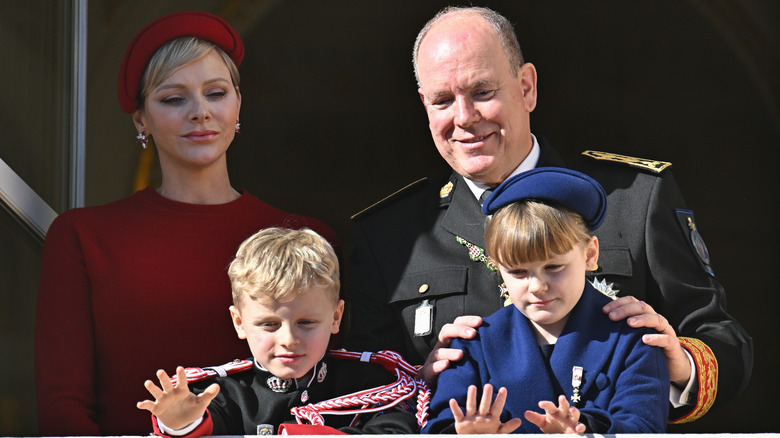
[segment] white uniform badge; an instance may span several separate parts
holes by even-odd
[[[415,311],[414,331],[414,335],[418,337],[428,335],[432,333],[433,325],[433,307],[428,300],[424,300],[420,306]]]

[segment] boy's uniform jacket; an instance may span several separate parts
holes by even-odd
[[[558,405],[558,395],[564,395],[581,413],[580,421],[588,426],[587,433],[657,433],[665,431],[668,414],[669,379],[665,356],[662,349],[645,345],[640,338],[649,330],[631,328],[623,321],[613,322],[600,309],[610,300],[587,283],[582,297],[572,311],[565,327],[555,345],[548,365],[536,340],[530,321],[512,304],[485,318],[474,340],[456,339],[451,346],[464,350],[464,359],[441,374],[431,405],[430,418],[423,433],[454,432],[454,421],[447,401],[454,397],[461,408],[465,408],[466,390],[469,385],[476,385],[481,398],[482,386],[490,382],[496,391],[503,386],[508,389],[508,395],[502,418],[503,423],[512,417],[524,419],[516,433],[540,433],[539,428],[523,418],[526,410],[544,413],[538,406],[538,401],[549,400]],[[574,391],[573,369],[576,365],[583,368],[579,392],[581,398],[578,403],[571,402]]]
[[[297,423],[291,412],[291,408],[319,402],[394,382],[397,378],[378,364],[330,358],[326,356],[315,368],[308,387],[297,387],[293,380],[286,391],[280,391],[284,383],[267,371],[255,365],[248,370],[191,384],[191,391],[200,393],[213,383],[220,384],[220,392],[208,407],[207,417],[189,436],[220,435],[257,435],[259,426],[270,434],[275,434],[281,423]],[[349,434],[418,434],[419,429],[415,415],[397,408],[391,408],[386,411],[361,415],[356,424],[349,426],[355,415],[324,415],[325,425]],[[155,432],[162,435],[157,427],[154,419]]]

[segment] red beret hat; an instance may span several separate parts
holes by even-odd
[[[130,43],[126,51],[119,71],[118,90],[118,96],[122,110],[127,113],[133,113],[138,107],[139,102],[137,101],[139,84],[149,60],[156,51],[167,42],[180,37],[193,36],[211,42],[220,48],[239,66],[244,56],[244,48],[242,40],[236,31],[223,19],[215,15],[204,12],[195,11],[191,12],[179,12],[164,16],[150,23],[137,33]]]

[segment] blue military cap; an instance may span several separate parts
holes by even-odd
[[[483,204],[482,210],[486,214],[492,214],[499,209],[511,203],[522,200],[529,199],[545,202],[556,202],[576,212],[583,218],[590,229],[594,230],[600,226],[604,219],[607,207],[606,193],[599,183],[587,175],[570,169],[554,167],[541,167],[518,174],[508,179],[498,186]]]

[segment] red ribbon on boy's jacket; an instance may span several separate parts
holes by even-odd
[[[322,425],[302,424],[292,424],[284,423],[279,425],[278,435],[346,435],[348,434],[332,427]]]

